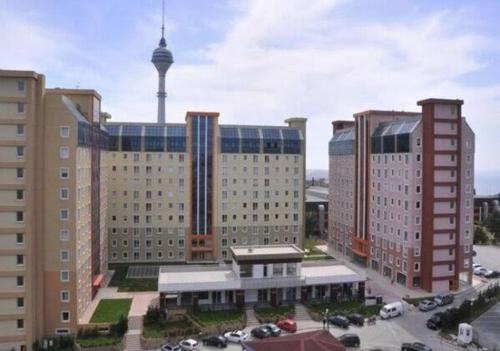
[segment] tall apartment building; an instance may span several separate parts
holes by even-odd
[[[461,113],[462,100],[429,99],[417,102],[422,108],[422,113],[372,110],[354,114],[354,121],[333,121],[333,136],[329,144],[330,190],[329,219],[329,242],[333,250],[337,250],[385,276],[394,282],[410,288],[420,288],[434,292],[458,289],[460,281],[471,282],[473,224],[474,134]]]
[[[110,171],[108,215],[109,262],[182,262],[230,260],[229,247],[236,245],[302,244],[304,228],[305,158],[306,119],[294,118],[286,120],[287,126],[219,125],[219,113],[199,112],[187,112],[185,124],[110,123],[106,124],[110,140]]]
[[[0,349],[30,350],[35,341],[41,341],[48,335],[75,333],[78,320],[89,305],[96,292],[106,268],[106,243],[104,235],[107,201],[100,201],[107,193],[106,159],[107,133],[101,128],[100,96],[92,90],[45,89],[45,76],[31,71],[0,71]]]

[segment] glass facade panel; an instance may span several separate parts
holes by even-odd
[[[119,135],[120,131],[120,126],[118,125],[107,125],[106,128],[109,134],[109,143],[108,143],[110,152],[111,151],[119,151],[120,147],[120,139]]]
[[[395,147],[395,136],[393,135],[387,135],[382,137],[383,145],[383,153],[392,153],[396,152]]]
[[[398,135],[397,136],[397,152],[400,153],[406,153],[410,152],[410,134],[400,134]]]
[[[262,129],[263,141],[263,152],[268,153],[275,154],[282,153],[282,141],[281,134],[279,129],[264,128]]]
[[[241,138],[241,153],[261,153],[261,141],[258,128],[240,128]]]
[[[164,151],[165,146],[164,127],[162,126],[146,126],[145,129],[144,143],[144,147],[145,151],[149,151],[158,152]]]
[[[186,152],[186,128],[183,126],[167,126],[167,152]]]
[[[125,124],[122,128],[121,143],[121,151],[141,151],[142,137],[142,126],[136,126],[138,125],[130,126],[125,126]]]
[[[222,153],[239,153],[240,146],[238,128],[232,127],[220,127],[219,132],[220,130],[220,149]]]

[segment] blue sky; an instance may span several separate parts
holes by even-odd
[[[166,0],[166,37],[175,61],[167,75],[167,121],[182,122],[187,110],[220,111],[220,123],[279,124],[292,115],[308,117],[308,168],[324,169],[328,167],[327,144],[331,134],[330,122],[337,119],[350,119],[353,113],[368,109],[388,109],[417,110],[416,101],[428,97],[460,98],[466,100],[462,111],[476,133],[476,188],[479,193],[500,192],[500,159],[496,154],[500,125],[500,38],[500,1],[486,1],[290,0],[248,0],[242,1]],[[103,110],[111,113],[114,121],[155,121],[157,74],[149,60],[160,36],[161,0],[122,1],[112,0],[47,0],[25,1],[0,0],[0,47],[7,48],[0,55],[0,67],[10,69],[32,69],[46,74],[48,87],[93,88],[103,95]]]

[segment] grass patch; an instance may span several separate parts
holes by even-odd
[[[203,325],[207,325],[237,322],[241,320],[243,316],[243,311],[237,310],[213,311],[194,311],[192,310],[188,313],[199,323]]]
[[[318,303],[306,304],[307,308],[312,312],[318,314],[323,315],[327,307],[330,315],[342,314],[343,315],[347,314],[356,313],[360,314],[364,317],[368,317],[376,314],[380,311],[381,305],[369,306],[365,306],[364,303],[357,301],[348,301],[350,302],[336,303]]]
[[[306,261],[312,261],[325,260],[329,260],[333,259],[333,258],[325,254],[315,254],[313,255],[305,256],[303,260]]]
[[[90,321],[92,323],[117,323],[121,315],[127,317],[133,299],[102,299],[99,303]]]
[[[172,320],[164,321],[153,324],[145,324],[143,328],[143,336],[146,338],[163,338],[167,336],[170,332],[181,331],[186,331],[186,335],[194,334],[194,328],[191,322],[186,319],[179,320]]]
[[[257,318],[261,323],[267,322],[273,322],[279,319],[286,318],[295,312],[295,307],[292,305],[286,305],[282,306],[276,307],[255,308],[255,314]]]
[[[130,264],[111,263],[108,267],[110,270],[114,270],[113,276],[108,286],[114,287],[118,287],[118,292],[129,292],[152,291],[158,291],[157,279],[146,278],[144,279],[130,279],[126,278],[127,272]],[[149,263],[141,263],[140,265],[146,265]],[[158,263],[153,264],[158,266]]]
[[[78,338],[76,342],[83,348],[87,348],[103,346],[110,346],[118,344],[121,340],[121,339],[115,336],[108,336],[103,335],[99,336],[90,338]]]

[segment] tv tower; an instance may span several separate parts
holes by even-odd
[[[162,26],[161,28],[162,34],[161,38],[159,42],[159,46],[154,50],[151,61],[155,66],[158,71],[159,77],[158,91],[157,95],[158,99],[158,110],[157,123],[165,123],[165,100],[167,95],[165,89],[165,79],[166,73],[173,62],[173,58],[172,54],[166,47],[166,41],[164,37],[164,0],[163,0],[162,5]]]

